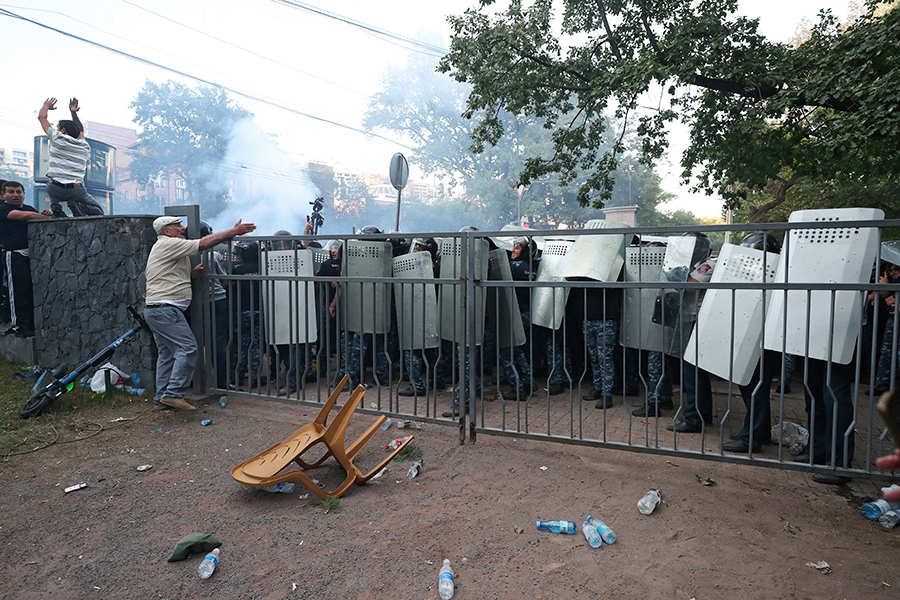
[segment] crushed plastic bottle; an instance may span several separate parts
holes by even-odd
[[[602,544],[602,539],[598,532],[597,528],[589,520],[583,521],[582,531],[591,548],[599,548]]]
[[[219,405],[223,408],[227,407],[228,399],[227,395],[222,395],[219,400]]]
[[[439,595],[442,600],[450,600],[454,594],[454,575],[450,565],[449,559],[444,559],[439,578]]]
[[[655,490],[651,490],[646,493],[637,504],[639,510],[641,514],[648,515],[653,512],[660,502],[661,498],[661,490],[657,489]]]
[[[392,420],[391,418],[387,418],[387,419],[381,427],[381,430],[384,431],[388,430],[391,426],[392,424]]]
[[[879,518],[879,522],[883,528],[890,529],[895,527],[900,519],[900,511],[891,510],[886,512]]]
[[[570,521],[556,520],[544,522],[538,521],[536,523],[537,528],[544,529],[556,533],[575,534],[577,530],[575,523]]]
[[[611,544],[616,542],[617,538],[616,534],[602,521],[590,515],[586,518],[597,530],[604,542]]]
[[[215,548],[209,553],[208,553],[200,564],[198,571],[200,579],[207,579],[212,575],[216,568],[220,551],[219,548]]]
[[[385,448],[389,450],[394,450],[398,448],[403,444],[403,440],[399,439],[395,439],[385,445]]]
[[[211,419],[206,419],[202,421],[201,420],[201,425],[206,426],[213,424]]]
[[[293,482],[283,482],[278,484],[261,488],[263,491],[275,493],[290,493],[294,491],[295,485]]]
[[[423,463],[423,459],[420,458],[412,464],[409,468],[407,475],[409,479],[415,478],[419,473],[422,467]]]

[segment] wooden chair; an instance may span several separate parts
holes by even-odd
[[[240,483],[254,487],[265,487],[292,480],[299,480],[322,499],[339,497],[354,483],[362,485],[376,474],[389,462],[412,440],[413,436],[408,436],[400,447],[391,452],[386,458],[365,475],[353,463],[353,459],[370,440],[387,419],[383,414],[349,446],[345,446],[346,429],[353,414],[367,390],[362,386],[358,386],[330,424],[326,424],[330,412],[349,379],[346,375],[331,394],[313,422],[300,428],[284,441],[271,447],[262,453],[232,469],[232,477]],[[334,457],[347,473],[346,478],[334,491],[328,492],[319,487],[304,471],[318,467],[330,456]],[[310,464],[303,460],[302,455],[319,444],[324,444],[326,448],[324,455]],[[293,463],[299,464],[300,469],[283,470]]]

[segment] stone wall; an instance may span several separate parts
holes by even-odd
[[[34,290],[37,359],[42,366],[54,366],[64,362],[73,367],[94,355],[138,323],[127,313],[126,306],[133,305],[142,313],[145,290],[144,270],[150,249],[157,237],[151,225],[155,216],[108,216],[32,221],[29,227],[31,261]],[[142,330],[137,338],[118,348],[111,362],[127,372],[138,372],[144,387],[153,389],[154,348],[150,332]]]

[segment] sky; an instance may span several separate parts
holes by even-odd
[[[59,97],[61,106],[50,120],[63,118],[68,97],[77,97],[81,105],[80,119],[134,128],[131,104],[146,79],[160,82],[170,79],[194,86],[199,80],[224,86],[232,99],[255,115],[254,120],[261,130],[273,134],[279,147],[296,158],[326,162],[348,169],[386,173],[393,153],[413,154],[399,139],[369,138],[359,130],[369,97],[381,88],[380,77],[390,69],[404,67],[410,52],[435,53],[434,40],[443,40],[438,48],[448,48],[450,31],[445,15],[461,13],[476,0],[411,1],[403,0],[313,0],[314,4],[292,0],[25,0],[9,3],[0,0],[0,8],[34,22],[28,22],[0,14],[0,39],[4,39],[4,84],[0,102],[0,147],[32,148],[33,138],[41,133],[36,114],[46,96]],[[812,21],[821,8],[831,8],[840,18],[848,15],[848,2],[740,0],[740,12],[760,19],[761,32],[776,41],[788,41],[804,18]],[[679,180],[678,158],[686,143],[686,131],[673,130],[669,161],[658,165],[664,189],[678,197],[665,208],[684,208],[700,216],[720,216],[721,200],[691,193]],[[412,41],[426,38],[433,42],[426,48]],[[411,178],[422,177],[413,168]]]

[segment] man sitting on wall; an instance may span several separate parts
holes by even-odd
[[[3,201],[0,205],[0,243],[3,247],[12,326],[5,334],[14,334],[20,337],[30,337],[34,335],[34,309],[27,226],[30,220],[49,218],[51,214],[48,209],[39,214],[33,207],[24,204],[24,188],[21,183],[14,181],[5,181],[0,189],[0,197]]]
[[[48,120],[48,111],[56,109],[56,98],[47,98],[39,111],[38,118],[49,141],[49,164],[47,175],[49,181],[47,192],[51,200],[52,217],[66,217],[60,203],[66,201],[73,216],[81,216],[104,215],[103,210],[94,198],[87,192],[84,181],[87,163],[91,155],[91,149],[84,136],[83,127],[77,113],[79,107],[77,98],[71,98],[69,105],[72,120],[60,120],[55,128]]]
[[[181,409],[196,410],[183,398],[191,383],[198,356],[198,345],[184,314],[192,299],[191,278],[199,273],[203,265],[191,268],[190,257],[239,235],[250,233],[256,229],[255,224],[244,224],[239,220],[233,228],[197,239],[187,240],[181,217],[163,216],[154,220],[153,225],[158,237],[150,252],[145,270],[146,282],[146,306],[144,317],[154,336],[158,351],[156,370],[156,389],[154,410]]]

